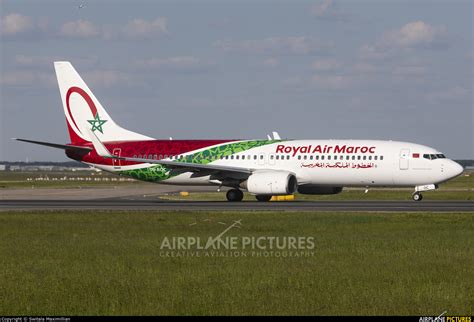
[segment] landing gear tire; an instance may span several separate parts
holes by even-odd
[[[226,194],[227,200],[231,202],[237,202],[242,201],[243,197],[244,196],[242,191],[238,189],[230,189],[232,190],[228,190]]]
[[[414,193],[412,197],[414,201],[421,201],[423,198],[422,194],[417,192],[418,193]]]
[[[255,195],[256,199],[260,202],[266,202],[270,201],[270,200],[272,197],[272,195]]]

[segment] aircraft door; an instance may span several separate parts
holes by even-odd
[[[113,155],[119,157],[120,157],[121,153],[121,149],[120,148],[117,148],[113,149]],[[121,160],[119,159],[113,159],[113,166],[116,167],[120,167],[121,165]]]
[[[409,160],[410,150],[408,149],[402,149],[400,152],[399,166],[400,170],[408,170],[409,168]]]

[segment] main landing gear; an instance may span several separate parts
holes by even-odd
[[[256,199],[260,202],[266,202],[270,201],[270,200],[272,197],[272,195],[255,195]]]
[[[415,192],[414,194],[413,192],[412,199],[415,201],[421,201],[423,198],[422,194],[419,192]]]
[[[231,189],[227,191],[226,196],[228,201],[233,202],[237,202],[242,201],[243,197],[244,196],[242,191],[238,189]]]

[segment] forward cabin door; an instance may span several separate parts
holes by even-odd
[[[121,166],[121,160],[119,159],[113,159],[113,166],[116,168],[120,168]],[[116,148],[114,149],[113,150],[113,155],[119,157],[120,157],[121,153],[121,148]]]
[[[409,160],[410,150],[408,149],[402,149],[400,152],[399,166],[400,170],[408,170],[409,168]]]

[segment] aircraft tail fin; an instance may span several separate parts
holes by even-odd
[[[83,144],[91,141],[90,135],[87,130],[90,129],[102,142],[115,141],[127,141],[150,140],[151,138],[125,129],[116,124],[74,68],[70,62],[64,61],[53,62],[54,64],[58,83],[71,141],[72,144]]]

